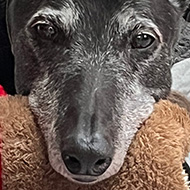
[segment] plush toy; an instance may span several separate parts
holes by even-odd
[[[2,141],[3,145],[2,154],[3,190],[188,190],[187,176],[183,171],[182,163],[190,150],[190,120],[188,112],[183,108],[167,100],[163,100],[155,105],[155,109],[151,116],[142,124],[140,129],[134,138],[127,153],[123,166],[117,175],[94,185],[82,185],[74,184],[63,177],[54,171],[49,164],[48,159],[45,142],[38,126],[35,124],[33,116],[28,106],[27,97],[15,96],[17,97],[8,96],[0,97],[0,129],[3,136]]]

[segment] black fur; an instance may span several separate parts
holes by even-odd
[[[14,94],[16,93],[15,89],[14,80],[14,58],[11,51],[10,43],[8,39],[8,36],[6,26],[5,12],[6,0],[0,0],[0,83],[5,89],[9,94]],[[186,27],[187,23],[183,23],[183,32],[180,37],[179,41],[176,47],[175,60],[175,62],[182,60],[189,57],[190,55],[189,50],[189,46],[190,40],[188,36],[190,29],[189,30],[190,27]],[[190,4],[185,11],[184,15],[184,19],[188,22],[190,22]],[[112,1],[112,2],[114,6],[114,1]],[[109,5],[112,6],[112,4]]]

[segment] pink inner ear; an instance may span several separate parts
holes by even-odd
[[[2,86],[0,84],[0,96],[6,96],[7,94]]]

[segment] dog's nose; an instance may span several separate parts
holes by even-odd
[[[79,175],[84,175],[99,176],[105,172],[110,165],[112,161],[113,154],[111,146],[105,139],[100,142],[97,142],[97,138],[93,143],[89,144],[86,144],[86,140],[81,139],[78,143],[72,143],[75,145],[68,146],[63,150],[62,155],[63,160],[67,168],[72,174]]]
[[[98,157],[94,163],[90,157],[88,160],[88,162],[81,160],[75,155],[74,156],[68,155],[63,156],[64,162],[67,168],[72,174],[81,175],[87,175],[98,176],[104,173],[110,165],[111,163],[111,159],[110,157],[104,158],[99,159]],[[93,159],[94,161],[94,158]]]

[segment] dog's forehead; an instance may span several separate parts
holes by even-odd
[[[112,0],[34,0],[12,0],[8,1],[8,7],[12,10],[8,12],[12,15],[14,11],[14,17],[22,16],[22,21],[27,20],[34,14],[39,11],[47,7],[51,8],[52,13],[55,10],[63,11],[63,14],[67,14],[68,12],[64,10],[76,11],[77,10],[79,14],[81,14],[99,21],[99,23],[104,22],[102,21],[108,20],[115,14],[120,13],[123,11],[127,12],[126,11],[131,8],[137,11],[147,12],[146,11],[146,10],[150,10],[152,6],[156,4],[157,3],[159,3],[159,5],[164,4],[166,5],[168,1],[166,0]],[[163,8],[163,6],[159,6],[157,7]],[[51,13],[50,12],[47,8],[47,12]]]

